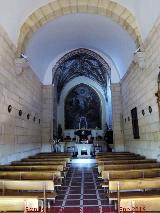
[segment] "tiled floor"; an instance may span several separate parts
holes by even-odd
[[[75,162],[71,164],[70,168],[67,174],[67,176],[63,185],[58,191],[58,196],[54,205],[54,212],[63,212],[76,213],[80,212],[89,213],[104,212],[102,213],[117,212],[114,210],[114,206],[108,204],[107,198],[105,196],[104,191],[100,186],[100,181],[98,178],[98,172],[96,166],[95,161],[92,161],[88,163],[84,163],[85,161],[84,159],[84,162],[79,163]]]

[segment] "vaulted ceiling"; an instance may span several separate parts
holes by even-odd
[[[53,60],[63,54],[77,48],[86,48],[101,52],[103,54],[110,57],[116,66],[119,73],[120,78],[122,78],[126,72],[129,65],[133,58],[133,53],[137,48],[141,38],[144,41],[160,13],[160,0],[94,0],[16,0],[0,0],[0,23],[8,33],[10,38],[18,48],[18,42],[22,40],[22,50],[28,57],[31,65],[33,69],[43,83],[46,74],[46,70]],[[58,16],[55,11],[54,18],[52,13],[47,15],[45,4],[57,2],[61,11]],[[68,5],[75,4],[77,1],[76,10],[71,13],[68,8]],[[109,5],[111,13],[107,11],[105,5]],[[123,11],[123,15],[116,16],[121,12],[121,8]],[[86,12],[85,6],[91,10]],[[40,22],[37,22],[38,18],[41,17]],[[30,15],[35,13],[37,17],[33,16]],[[56,9],[52,7],[52,12]],[[130,12],[129,18],[127,17]],[[42,16],[44,13],[44,19]],[[31,16],[31,19],[27,18]]]

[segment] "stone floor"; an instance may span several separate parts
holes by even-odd
[[[98,179],[98,173],[95,161],[95,159],[79,159],[81,160],[74,159],[67,174],[67,176],[62,187],[58,190],[58,196],[54,205],[54,212],[63,212],[76,213],[80,212],[89,213],[104,212],[102,213],[116,212],[113,205],[109,205],[103,189],[100,186],[100,181],[102,181]]]

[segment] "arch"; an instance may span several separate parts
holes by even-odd
[[[29,40],[36,31],[49,21],[54,20],[58,17],[70,14],[77,13],[90,13],[103,16],[110,17],[119,24],[131,35],[135,42],[137,46],[137,48],[144,45],[142,45],[142,40],[138,26],[135,18],[131,12],[128,9],[121,5],[117,3],[110,0],[56,0],[54,1],[49,3],[41,7],[31,14],[26,20],[22,26],[20,30],[20,33],[18,41],[17,50],[17,56],[19,57],[24,51],[27,44]]]
[[[53,69],[53,83],[56,83],[57,87],[57,97],[58,103],[60,98],[61,92],[64,87],[69,81],[78,76],[85,76],[93,80],[98,82],[102,87],[106,96],[106,100],[107,98],[107,86],[108,82],[110,79],[110,75],[111,69],[105,60],[100,56],[96,53],[90,50],[84,48],[81,48],[74,50],[64,55],[56,64]]]
[[[102,56],[100,57],[104,59],[111,69],[110,76],[111,74],[111,82],[114,83],[118,83],[120,80],[120,75],[116,66],[114,62],[110,56],[103,53],[99,51],[94,49],[88,48],[88,50],[90,50],[96,53],[97,55]],[[65,55],[75,50],[76,49],[70,49],[72,50],[68,50],[59,55],[51,61],[47,69],[44,79],[43,84],[46,85],[52,84],[52,78],[54,77],[52,77],[54,73],[53,74],[53,69],[59,60],[65,56],[63,55]]]
[[[56,106],[58,106],[57,111],[57,113],[58,123],[56,124],[61,123],[62,125],[63,130],[65,129],[64,126],[64,101],[66,97],[72,89],[73,88],[78,85],[82,83],[87,85],[94,89],[97,93],[99,96],[101,101],[102,111],[102,129],[104,129],[106,122],[110,125],[112,125],[113,124],[109,122],[113,120],[110,117],[110,108],[109,103],[107,103],[102,89],[100,85],[96,82],[92,80],[90,80],[86,77],[82,76],[75,78],[66,85],[63,90],[60,99],[60,103]]]

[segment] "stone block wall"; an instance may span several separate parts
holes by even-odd
[[[160,61],[160,18],[154,26],[148,37],[145,42],[145,68],[142,70],[138,65],[133,62],[129,69],[127,74],[121,82],[122,101],[122,105],[124,122],[124,127],[125,147],[126,151],[130,151],[144,155],[149,158],[156,158],[160,160],[160,124],[158,108],[157,101],[155,94],[157,91],[157,79],[159,71]],[[140,135],[140,139],[134,139],[133,136],[131,114],[131,110],[135,107],[137,107],[138,115],[139,127]],[[149,112],[149,105],[152,109],[152,113]],[[145,114],[143,117],[142,110],[144,110]]]
[[[42,150],[43,152],[47,152],[51,151],[51,149],[50,140],[53,139],[53,133],[52,135],[53,129],[53,86],[51,85],[44,85],[42,89]]]
[[[116,84],[112,84],[111,90],[112,94],[112,117],[113,123],[112,121],[113,131],[114,149],[114,151],[124,151],[124,145],[123,130],[122,115],[122,111],[121,94],[121,88],[119,83],[114,83]]]
[[[38,79],[30,68],[24,68],[22,73],[17,74],[17,68],[15,65],[16,49],[10,40],[7,34],[1,26],[0,28],[0,164],[8,163],[14,160],[18,160],[29,155],[35,154],[40,151],[41,145],[41,126],[39,123],[39,119],[41,119],[41,89],[42,85]],[[12,109],[11,113],[8,113],[8,105],[12,105],[13,109]],[[22,109],[22,116],[20,117],[17,112]],[[31,114],[30,118],[31,119],[27,120],[27,113]],[[33,121],[34,115],[36,118],[35,122]]]

